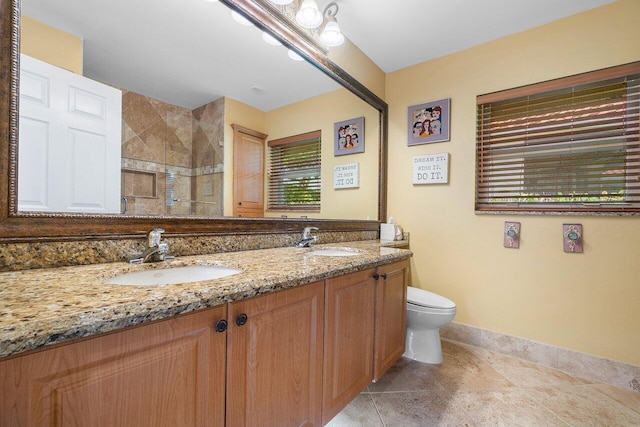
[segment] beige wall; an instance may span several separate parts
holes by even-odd
[[[345,39],[344,45],[336,47],[330,48],[328,56],[333,61],[363,84],[379,97],[384,99],[385,89],[386,75],[376,64],[348,39]]]
[[[286,215],[293,217],[304,215],[315,218],[376,219],[378,208],[378,161],[379,139],[379,112],[343,88],[319,96],[266,113],[267,132],[270,140],[317,130],[322,130],[322,163],[321,170],[322,178],[321,209],[320,213],[302,212],[265,212],[266,216],[277,216]],[[334,123],[352,119],[365,116],[365,152],[334,157]],[[360,188],[333,190],[333,166],[359,162]]]
[[[467,50],[386,75],[386,99],[390,106],[389,212],[411,235],[413,286],[429,289],[455,301],[459,309],[455,321],[621,361],[640,365],[640,217],[474,215],[475,95],[629,62],[640,60],[640,0],[622,0],[612,4]],[[407,106],[451,97],[451,141],[407,147]],[[450,152],[450,184],[413,186],[411,182],[411,156],[441,152]],[[564,254],[562,248],[562,223],[581,222],[584,226],[585,254]],[[518,250],[502,248],[502,235],[505,220],[522,222],[521,246]]]
[[[21,27],[21,52],[35,58],[81,75],[83,74],[83,43],[81,38],[57,29],[25,16],[22,16]]]

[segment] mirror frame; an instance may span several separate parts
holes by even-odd
[[[0,0],[0,118],[0,243],[132,238],[145,236],[151,229],[162,225],[167,234],[184,236],[199,235],[296,233],[306,226],[317,226],[320,230],[338,232],[379,230],[379,224],[386,216],[387,150],[387,133],[388,107],[386,103],[326,56],[326,49],[290,22],[264,0],[221,0],[224,4],[244,15],[260,28],[270,33],[288,47],[296,51],[314,66],[379,111],[380,142],[379,147],[378,220],[338,220],[332,219],[204,217],[170,216],[131,216],[17,212],[18,104],[19,94],[20,0]]]

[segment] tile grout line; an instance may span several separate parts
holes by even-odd
[[[381,415],[378,407],[373,396],[371,392],[369,395],[369,399],[370,398],[373,404],[380,421],[383,427],[387,427],[382,416]]]

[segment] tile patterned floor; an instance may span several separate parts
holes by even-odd
[[[572,426],[621,427],[640,426],[640,393],[626,390],[577,378],[556,370],[457,342],[443,340],[444,361],[442,365],[429,365],[402,358],[376,383],[371,385],[327,425],[331,427],[381,427],[482,426]]]

